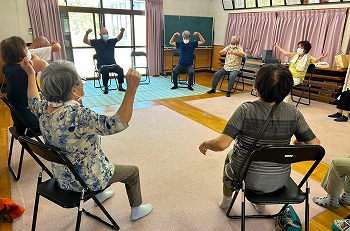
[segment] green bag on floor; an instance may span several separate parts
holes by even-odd
[[[290,204],[280,215],[276,217],[275,222],[275,226],[278,230],[287,231],[301,231],[302,229],[302,224],[301,224],[299,216],[296,213],[294,209]]]

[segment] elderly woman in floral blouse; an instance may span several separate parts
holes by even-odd
[[[128,89],[119,110],[112,116],[101,115],[83,106],[78,103],[84,95],[83,83],[75,68],[73,63],[61,60],[51,64],[43,71],[41,79],[41,86],[43,94],[46,100],[40,100],[35,81],[35,75],[31,62],[28,58],[24,58],[21,65],[28,75],[28,104],[31,110],[39,119],[40,128],[44,139],[46,143],[51,145],[62,151],[73,164],[76,169],[87,184],[94,191],[98,191],[115,182],[123,182],[125,185],[131,208],[131,220],[136,220],[149,214],[152,210],[151,204],[142,205],[142,201],[139,174],[139,169],[135,166],[111,164],[101,148],[100,135],[111,135],[122,131],[127,128],[132,115],[134,98],[139,84],[141,75],[133,69],[130,69],[126,75]],[[75,180],[73,175],[65,168],[60,165],[53,164],[53,172],[58,184],[62,189],[71,190],[77,190],[81,189],[81,185]],[[113,191],[107,191],[97,194],[97,198],[102,202],[115,195]]]

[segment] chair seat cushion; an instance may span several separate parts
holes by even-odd
[[[250,202],[258,204],[294,204],[301,203],[306,199],[305,194],[301,191],[291,177],[290,177],[285,185],[285,186],[272,193],[262,194],[255,193],[247,189],[246,192],[246,197]]]
[[[53,178],[39,184],[37,190],[38,194],[55,203],[65,208],[73,208],[78,206],[80,201],[81,192],[77,192],[69,190],[64,190],[59,187],[57,181]],[[85,201],[91,198],[87,191],[86,193],[85,191],[84,197],[84,201]],[[95,195],[100,192],[102,191],[96,191],[98,192],[94,192]]]

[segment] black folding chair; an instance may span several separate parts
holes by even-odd
[[[41,139],[38,137],[42,134],[38,134],[30,128],[30,127],[20,115],[15,108],[2,93],[0,93],[0,97],[3,102],[9,107],[11,113],[12,119],[18,127],[19,126],[26,129],[25,130],[23,134],[19,129],[17,129],[15,125],[10,127],[9,130],[11,134],[10,149],[9,148],[8,161],[8,166],[10,170],[11,173],[16,181],[20,179],[23,160],[24,154],[24,148],[22,145],[19,160],[18,168],[16,173],[12,165],[12,157],[13,151],[14,139],[18,140],[19,136],[24,135],[35,138],[37,141],[42,143]],[[34,154],[33,158],[41,167],[45,166]],[[51,176],[52,176],[52,173],[48,170],[47,169],[47,174]]]
[[[188,85],[189,77],[189,73],[188,73],[184,70],[185,71],[181,71],[178,76],[178,84],[183,84]],[[177,50],[174,50],[172,54],[172,70],[176,67],[178,58],[179,58],[180,54],[181,53]],[[196,60],[196,56],[197,55],[193,54],[193,65],[195,71]],[[181,78],[181,74],[186,74],[186,78]],[[193,86],[195,83],[195,74],[194,72],[193,81]],[[173,82],[173,78],[171,78],[172,80]],[[188,87],[186,86],[185,86],[186,88]],[[181,87],[180,85],[179,87]]]
[[[239,73],[235,80],[235,85],[232,92],[230,93],[234,93],[237,90],[239,90],[244,91],[244,77],[243,72],[246,58],[244,56],[241,61],[241,67],[239,71]],[[227,79],[228,85],[230,80],[229,74],[230,76],[230,71],[227,71],[225,75],[221,80],[220,87],[220,91],[225,92],[227,92],[227,90],[222,89],[222,85],[225,79]],[[242,82],[242,89],[237,89],[237,87],[237,86],[240,81]]]
[[[311,79],[313,76],[315,70],[315,66],[314,64],[310,64],[308,67],[307,72],[309,74],[307,80],[304,80],[304,82],[293,87],[291,91],[291,97],[292,101],[297,103],[296,106],[296,107],[300,104],[298,103],[305,105],[310,105],[311,101]],[[306,98],[307,100],[307,102],[303,102],[302,103],[301,98]],[[294,96],[299,97],[298,100],[296,100],[292,97]],[[296,94],[295,91],[301,91],[301,93],[300,94]],[[308,96],[304,97],[304,93],[308,94],[306,95]]]
[[[115,230],[119,230],[119,227],[115,221],[96,197],[95,195],[103,191],[104,190],[96,191],[92,191],[86,184],[75,169],[72,163],[61,153],[53,147],[36,141],[24,135],[18,138],[27,151],[33,155],[37,155],[48,161],[66,166],[73,174],[75,178],[81,185],[84,188],[79,192],[68,190],[64,190],[59,187],[55,178],[53,177],[46,181],[42,182],[42,173],[45,169],[45,166],[39,174],[38,179],[32,224],[32,231],[35,231],[40,195],[63,208],[78,208],[76,227],[75,231],[80,229],[81,217],[83,212],[87,215],[106,225]],[[94,201],[108,219],[108,222],[84,209],[84,202],[92,198]]]
[[[310,176],[325,155],[325,151],[323,147],[316,145],[297,145],[277,146],[269,145],[252,152],[245,169],[238,176],[237,181],[232,181],[232,185],[235,185],[235,189],[230,206],[227,210],[226,215],[228,218],[237,219],[241,219],[241,231],[245,230],[245,218],[274,218],[283,212],[289,204],[296,204],[305,203],[305,231],[309,230],[309,196],[310,188],[308,180]],[[267,162],[283,164],[290,164],[305,161],[313,161],[313,163],[306,174],[297,185],[291,177],[290,177],[284,187],[272,193],[260,194],[254,192],[246,188],[244,180],[248,171],[250,164],[253,162]],[[282,208],[278,213],[270,215],[245,215],[245,201],[246,199],[252,203],[260,205],[273,204],[284,204]],[[241,206],[241,216],[229,214],[240,190],[242,194]],[[303,193],[302,188],[306,182],[306,189]]]
[[[132,51],[131,54],[132,68],[136,69],[144,69],[145,71],[144,77],[145,78],[141,79],[140,84],[149,84],[150,82],[149,72],[148,63],[147,55],[145,52],[141,51]],[[139,62],[144,61],[145,63],[145,65],[141,65],[141,66],[136,65],[136,60],[139,56],[139,58],[144,58]]]
[[[101,85],[102,77],[102,75],[99,70],[98,65],[97,58],[97,54],[95,54],[93,55],[94,69],[94,79],[93,77],[94,82],[94,86],[95,88],[99,88],[103,91],[104,91],[104,87],[102,83]],[[117,80],[118,76],[117,74],[113,72],[109,72],[109,78],[108,85],[109,89],[107,90],[117,90],[118,88],[118,84]],[[113,80],[114,78],[116,87],[110,88],[110,87],[112,84],[112,78]]]

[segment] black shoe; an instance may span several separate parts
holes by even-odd
[[[103,93],[106,94],[108,94],[108,89],[105,89]]]
[[[227,97],[230,97],[231,93],[228,91],[226,94]]]
[[[212,89],[207,92],[208,94],[215,93],[217,91],[214,89]]]
[[[125,89],[124,88],[120,86],[119,88],[118,86],[118,91],[122,91],[125,92],[127,90]]]
[[[334,119],[334,121],[339,122],[347,122],[348,121],[348,117],[344,116],[341,116],[341,117]]]
[[[176,89],[178,88],[178,86],[174,86],[170,88],[173,89],[171,90]]]
[[[342,116],[342,114],[338,112],[337,113],[329,115],[327,116],[333,118],[338,118]]]
[[[194,90],[192,86],[188,86],[188,89],[192,91]]]

